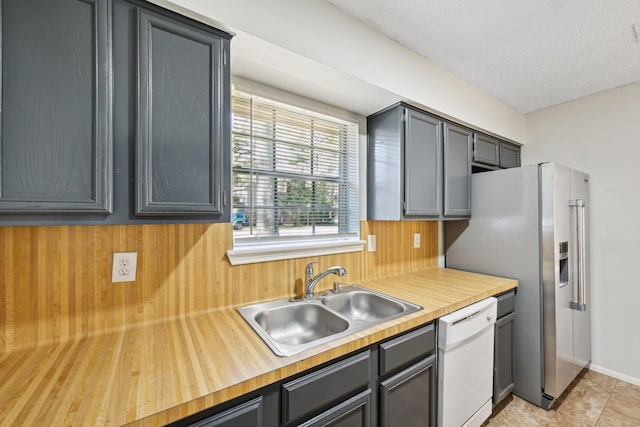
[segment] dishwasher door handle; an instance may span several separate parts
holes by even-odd
[[[453,323],[454,326],[459,323],[465,321],[471,320],[474,317],[480,314],[480,311],[476,311],[476,312],[456,320]]]

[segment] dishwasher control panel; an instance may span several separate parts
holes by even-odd
[[[491,297],[468,306],[444,316],[439,319],[439,347],[444,348],[463,341],[476,334],[488,328],[493,326],[497,317],[497,298]]]

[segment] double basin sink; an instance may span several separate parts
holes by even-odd
[[[343,287],[339,292],[331,292],[312,298],[300,300],[281,300],[256,304],[237,308],[240,314],[277,356],[289,356],[294,354],[399,317],[421,310],[422,307],[358,286]]]

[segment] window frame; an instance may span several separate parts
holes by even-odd
[[[341,114],[336,114],[336,109],[296,95],[273,96],[274,89],[265,94],[263,90],[255,90],[251,87],[238,87],[234,83],[234,88],[245,94],[259,98],[264,101],[296,110],[320,117],[331,117],[339,121],[352,123],[356,125],[356,133],[349,159],[355,169],[350,173],[352,181],[356,183],[356,191],[350,197],[356,197],[355,202],[349,198],[350,203],[349,215],[356,215],[355,225],[347,233],[326,235],[304,235],[299,237],[283,236],[264,236],[252,241],[241,242],[233,236],[233,249],[227,251],[227,255],[232,265],[335,254],[362,251],[366,242],[360,239],[360,217],[362,185],[360,138],[359,132],[363,121],[352,114],[340,110]],[[233,174],[233,163],[231,158]]]

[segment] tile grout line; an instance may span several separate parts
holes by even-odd
[[[596,420],[595,419],[594,427],[597,426],[600,419],[604,413],[607,406],[613,395],[613,391],[614,391],[618,384],[619,380],[616,380],[616,381],[613,387],[609,390],[607,390],[608,394],[607,400],[606,401]]]

